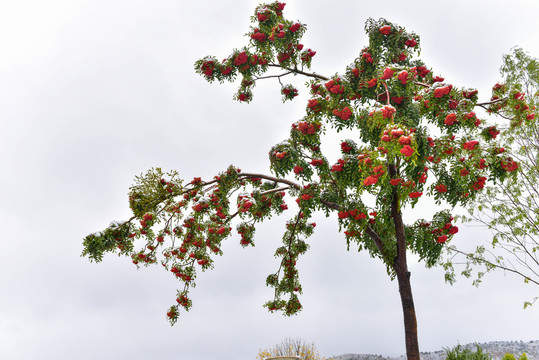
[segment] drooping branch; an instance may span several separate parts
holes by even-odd
[[[458,253],[465,256],[470,259],[487,265],[493,267],[497,268],[514,273],[521,276],[523,278],[530,282],[534,283],[539,286],[539,281],[533,279],[529,277],[515,269],[504,266],[500,264],[493,263],[483,258],[480,258],[468,253],[462,251],[455,248],[451,248],[451,251]]]
[[[510,121],[513,120],[513,119],[502,114],[497,112],[496,115],[497,115],[505,119]],[[478,105],[482,108],[487,111],[489,111],[489,110],[486,106]]]
[[[498,103],[507,100],[507,98],[501,98],[489,101],[474,104],[475,107],[480,107],[487,111],[491,110],[486,106]],[[420,86],[427,88],[431,88],[429,87],[433,86],[426,83],[416,81],[414,84]],[[507,120],[512,120],[512,119],[502,114],[498,113],[495,113],[499,116]]]
[[[241,173],[240,176],[243,175],[247,177],[261,178],[278,183],[283,183],[289,185],[294,188],[299,190],[301,188],[300,185],[289,180],[285,179],[281,179],[271,176],[263,174]],[[379,235],[376,232],[376,231],[369,226],[366,226],[365,231],[373,241],[383,257],[387,255],[383,242]],[[342,205],[329,201],[322,199],[321,200],[322,203],[329,208],[336,210],[340,210],[343,208]],[[404,252],[406,246],[404,240]],[[401,222],[402,224],[402,217]]]
[[[263,179],[277,183],[281,183],[286,184],[298,190],[301,189],[300,185],[290,180],[277,178],[273,176],[263,174],[245,173],[240,173],[240,176],[244,176],[247,178],[259,178]],[[336,210],[342,209],[342,205],[322,199],[321,200],[322,203],[329,208]],[[288,188],[283,188],[281,189],[273,189],[263,194],[276,191],[282,191]]]
[[[297,214],[295,223],[292,228],[290,236],[288,238],[289,240],[287,246],[287,254],[290,260],[290,255],[292,243],[293,238],[294,238],[297,227],[301,218],[301,211]],[[285,260],[285,256],[283,256],[283,258],[275,275],[279,278],[282,267]],[[278,288],[276,287],[274,295],[274,302],[277,298],[278,294]]]

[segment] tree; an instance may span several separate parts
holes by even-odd
[[[518,164],[506,156],[496,138],[498,130],[477,117],[474,108],[482,105],[497,113],[503,108],[509,109],[515,127],[524,122],[530,113],[517,89],[509,88],[506,97],[480,103],[476,89],[459,89],[437,76],[418,58],[420,41],[418,35],[384,19],[367,21],[365,28],[370,43],[341,75],[325,76],[309,71],[316,52],[300,43],[307,26],[283,18],[284,3],[275,2],[258,6],[253,14],[248,46],[234,50],[223,62],[210,55],[196,62],[194,69],[209,81],[232,81],[241,76],[240,87],[234,98],[241,102],[250,102],[256,82],[269,78],[282,79],[289,75],[306,76],[312,97],[307,104],[305,117],[292,124],[289,138],[270,149],[271,175],[246,172],[231,166],[211,180],[194,179],[184,182],[175,171],[165,174],[158,168],[138,177],[130,192],[129,203],[134,215],[126,222],[114,222],[105,231],[85,237],[83,255],[100,262],[107,251],[131,257],[137,266],[160,263],[180,280],[182,289],[178,291],[177,303],[166,313],[172,324],[176,323],[181,309],[189,310],[192,305],[188,291],[194,286],[198,267],[203,271],[212,268],[214,255],[221,255],[220,243],[232,233],[232,220],[238,219],[237,229],[241,246],[252,246],[256,223],[288,210],[287,196],[294,197],[299,210],[287,222],[282,245],[274,253],[281,261],[278,270],[267,277],[266,284],[274,289],[274,297],[264,305],[272,312],[280,311],[285,315],[297,314],[302,308],[298,295],[303,292],[295,262],[309,249],[305,239],[313,233],[316,224],[309,221],[315,211],[323,211],[328,216],[336,213],[340,227],[344,231],[348,245],[354,243],[384,263],[391,279],[397,279],[402,306],[408,359],[419,359],[416,316],[407,261],[407,253],[417,254],[428,268],[437,264],[443,247],[457,232],[450,209],[473,201],[489,179],[500,181],[511,175]],[[323,153],[320,134],[329,129],[355,131],[355,139],[339,142],[342,156],[332,165]],[[404,224],[403,213],[413,213],[413,208],[424,194],[432,197],[440,208],[429,221],[421,219],[409,224]],[[290,84],[283,84],[281,90],[283,101],[294,99],[298,90]],[[134,247],[138,239],[144,247]]]
[[[299,356],[301,360],[323,360],[324,358],[320,356],[318,351],[314,343],[307,343],[304,339],[298,338],[285,338],[282,342],[271,347],[266,349],[260,350],[257,356],[257,360],[263,360],[268,357],[277,356]]]
[[[472,206],[468,207],[469,215],[465,220],[480,224],[493,232],[492,242],[486,247],[480,244],[473,253],[467,253],[453,247],[449,248],[449,261],[446,265],[450,278],[454,278],[454,268],[451,264],[456,260],[455,256],[466,255],[466,267],[462,274],[471,277],[472,265],[483,265],[486,272],[495,269],[502,269],[517,275],[527,282],[539,285],[539,198],[539,125],[533,112],[526,117],[530,124],[524,127],[505,126],[499,129],[506,140],[505,154],[520,164],[515,176],[508,178],[507,181],[486,187],[484,192],[478,196]],[[514,95],[523,99],[531,106],[531,111],[535,111],[539,101],[539,60],[532,57],[520,48],[514,48],[512,54],[505,55],[500,71],[503,79],[503,85],[498,84],[494,87],[498,97],[507,97],[509,89],[517,89],[518,93]],[[503,117],[510,120],[512,113],[507,107],[498,112]],[[475,284],[479,283],[484,273],[479,270]],[[518,103],[512,103],[511,107],[522,106]],[[525,307],[532,303],[527,301]]]

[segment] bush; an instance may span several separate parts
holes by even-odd
[[[513,354],[507,353],[507,355],[506,353],[502,359],[503,360],[516,360],[515,356]],[[527,355],[524,353],[522,353],[519,359],[520,360],[528,360]]]
[[[256,360],[263,360],[268,357],[279,356],[299,356],[301,360],[326,360],[320,356],[318,351],[314,343],[307,343],[304,339],[298,338],[293,339],[291,338],[285,338],[282,342],[264,350],[260,350],[257,356]]]
[[[492,359],[488,354],[484,353],[481,347],[476,344],[476,352],[472,352],[470,349],[461,347],[461,345],[458,345],[452,349],[444,349],[446,356],[446,360],[490,360]]]

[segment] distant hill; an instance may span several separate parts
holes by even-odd
[[[484,352],[490,354],[494,360],[499,360],[507,353],[514,354],[517,360],[522,353],[526,353],[529,360],[539,360],[539,340],[525,342],[521,341],[496,341],[485,343],[476,343],[482,348]],[[403,355],[399,357],[385,357],[380,355],[364,354],[345,354],[328,358],[328,360],[406,360],[406,357]],[[441,350],[440,351],[430,352],[421,352],[421,360],[445,360],[445,351]],[[474,351],[476,350],[475,344],[461,345]]]

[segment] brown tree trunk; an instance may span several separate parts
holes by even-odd
[[[391,214],[394,222],[397,245],[397,254],[394,260],[393,267],[396,273],[399,286],[399,290],[403,311],[405,334],[406,351],[408,360],[420,360],[417,330],[417,323],[410,280],[410,273],[407,266],[407,243],[404,224],[402,219],[402,215],[400,210],[398,193],[395,189],[392,194],[391,205]],[[395,165],[391,164],[388,168],[391,178],[397,177],[397,169]]]
[[[404,321],[405,337],[407,360],[420,360],[417,330],[417,323],[413,298],[410,281],[410,272],[397,270],[397,277],[403,312]]]

